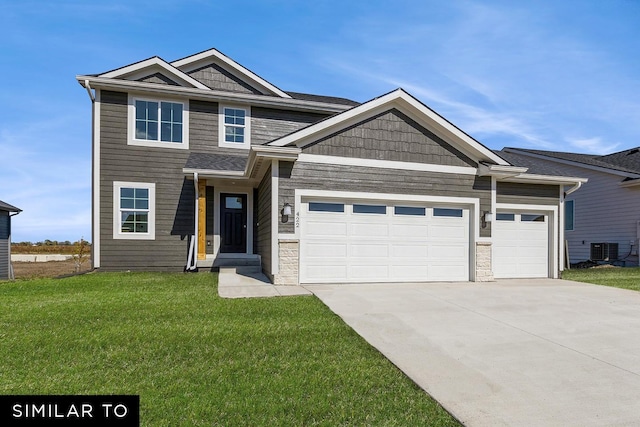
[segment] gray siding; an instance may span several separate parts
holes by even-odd
[[[262,268],[266,274],[271,275],[271,246],[272,242],[271,229],[271,198],[272,194],[271,181],[271,167],[269,167],[258,188],[258,195],[257,200],[253,202],[257,205],[257,253],[261,256]]]
[[[229,73],[221,67],[215,64],[210,64],[188,73],[189,75],[212,89],[224,91],[255,94],[260,94],[261,92]]]
[[[383,160],[413,162],[444,165],[477,167],[475,163],[462,153],[396,109],[392,109],[321,140],[305,148],[304,153],[313,154]]]
[[[100,123],[101,141],[100,151],[101,171],[100,187],[101,253],[101,269],[106,270],[181,270],[186,263],[188,244],[187,236],[193,233],[194,207],[194,197],[193,182],[184,179],[182,170],[188,155],[188,150],[127,146],[127,93],[101,91],[101,119]],[[156,240],[113,240],[113,181],[129,181],[156,184]]]
[[[295,189],[306,189],[344,191],[371,193],[379,193],[479,198],[480,202],[480,211],[490,210],[490,178],[473,176],[428,172],[407,171],[348,166],[315,164],[299,162],[280,162],[279,173],[279,196],[278,207],[287,202],[294,206],[294,195]],[[279,233],[294,233],[294,223],[291,221],[286,223],[279,223]],[[485,238],[490,236],[491,228],[480,229],[480,235]]]
[[[300,129],[321,120],[328,115],[300,112],[273,109],[257,107],[253,107],[251,113],[251,122],[252,144],[262,144],[266,143]]]
[[[178,83],[177,83],[169,78],[160,73],[157,73],[150,75],[140,79],[138,81],[150,83],[153,83],[167,85],[178,86]]]
[[[10,235],[10,220],[9,213],[5,211],[0,211],[0,280],[4,280],[9,278],[9,273],[10,253],[9,249],[10,245],[9,239]]]
[[[497,203],[528,204],[555,205],[559,205],[559,185],[525,184],[517,183],[497,182]]]

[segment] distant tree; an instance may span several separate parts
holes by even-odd
[[[70,246],[72,243],[68,240],[65,241],[61,243],[61,244],[65,246]]]

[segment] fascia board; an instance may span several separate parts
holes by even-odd
[[[302,111],[328,113],[338,113],[353,107],[339,104],[325,103],[287,98],[272,97],[257,95],[236,93],[212,90],[208,88],[204,90],[177,86],[161,85],[143,82],[79,75],[75,77],[84,88],[85,80],[89,82],[92,88],[110,89],[123,91],[154,93],[217,102],[226,102],[240,104],[249,104],[253,106],[262,106],[274,108],[282,108]]]
[[[199,67],[199,65],[203,65],[207,60],[214,59],[229,67],[231,72],[238,77],[249,80],[260,88],[283,98],[293,98],[272,84],[215,49],[212,49],[172,62],[171,65],[182,70],[190,71]]]
[[[566,185],[580,183],[584,183],[589,182],[587,178],[572,177],[562,176],[553,176],[530,174],[522,174],[515,176],[506,178],[499,181],[503,182],[524,183],[553,184],[560,185]]]
[[[481,163],[479,166],[478,171],[478,176],[494,176],[497,178],[504,178],[516,176],[527,172],[528,168],[524,167],[509,166],[499,165],[489,165]]]
[[[592,165],[574,161],[547,156],[535,153],[532,153],[511,148],[505,148],[504,151],[507,152],[514,153],[531,157],[550,161],[561,164],[569,165],[595,171],[631,178],[640,178],[640,174],[621,171],[609,168]]]
[[[396,108],[419,123],[426,124],[426,127],[464,153],[477,160],[488,160],[498,164],[508,166],[508,162],[496,155],[490,150],[453,125],[441,116],[421,103],[400,88],[392,92],[372,100],[318,123],[283,137],[269,144],[273,146],[285,146],[293,144],[301,148],[317,140],[327,136],[339,129],[348,127],[376,114],[392,108]]]
[[[169,64],[160,58],[154,57],[143,61],[99,75],[98,77],[115,79],[113,78],[120,78],[143,71],[145,69],[156,67],[181,81],[199,89],[210,90],[207,86],[201,83],[177,68]]]

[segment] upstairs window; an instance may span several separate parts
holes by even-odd
[[[129,145],[138,145],[154,147],[163,146],[177,148],[188,148],[187,126],[188,120],[188,109],[186,103],[162,100],[134,98],[130,96],[129,109]]]
[[[220,130],[219,145],[223,147],[248,149],[250,146],[250,110],[247,108],[231,106],[221,106],[219,111],[220,119]]]

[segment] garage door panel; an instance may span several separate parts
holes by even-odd
[[[336,236],[347,236],[347,224],[344,222],[316,221],[310,221],[305,224],[305,232],[308,237],[315,236],[323,237]]]
[[[427,205],[422,210],[423,215],[395,214],[394,203],[386,203],[386,214],[353,213],[353,203],[344,200],[344,212],[333,213],[309,211],[303,199],[300,235],[300,282],[305,283],[332,283],[435,281],[469,280],[469,209],[462,209],[463,217],[433,217]]]
[[[464,240],[468,239],[468,230],[465,224],[458,224],[454,225],[431,225],[429,232],[430,237],[435,238],[441,238],[449,240],[452,239],[457,239]]]
[[[411,258],[415,259],[416,261],[421,259],[425,261],[428,256],[428,246],[424,245],[416,244],[391,244],[391,255],[394,259]]]
[[[347,257],[347,244],[325,243],[315,242],[311,243],[311,241],[306,247],[306,255],[310,257]]]
[[[352,223],[351,225],[350,236],[357,237],[372,238],[385,237],[389,237],[389,228],[388,224]]]
[[[387,258],[389,255],[389,246],[386,242],[384,243],[372,243],[367,244],[352,244],[348,247],[350,247],[349,255],[354,258],[361,257],[370,257]]]
[[[429,234],[429,228],[424,219],[425,224],[393,224],[391,227],[391,234],[394,239],[404,239],[415,240],[413,239],[421,240],[426,238]]]

